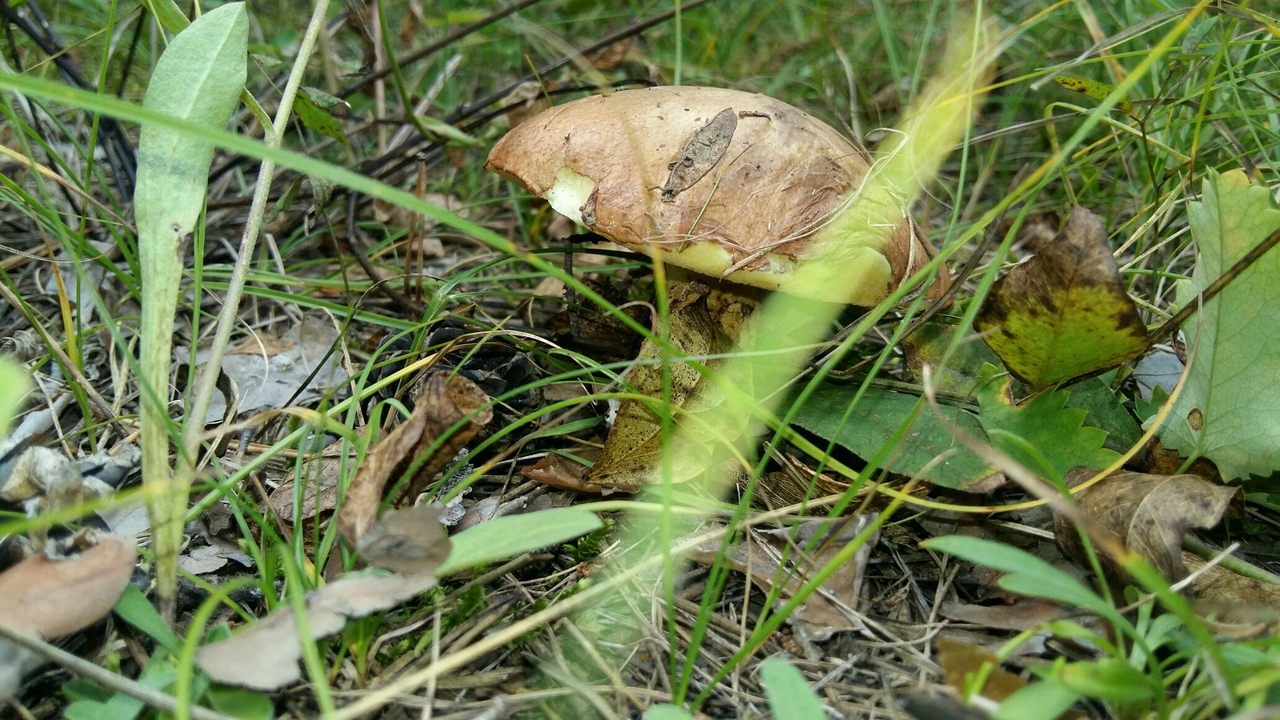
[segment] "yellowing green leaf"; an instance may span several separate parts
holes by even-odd
[[[1092,80],[1077,76],[1066,74],[1062,74],[1054,77],[1055,81],[1065,88],[1085,95],[1099,102],[1103,101],[1115,91],[1115,86],[1107,83]],[[1120,100],[1115,107],[1130,116],[1134,116],[1132,103],[1126,98]]]
[[[1161,443],[1185,456],[1205,456],[1215,463],[1225,480],[1268,474],[1280,468],[1276,449],[1280,441],[1280,329],[1280,254],[1274,250],[1261,257],[1204,306],[1203,310],[1182,327],[1188,342],[1195,350],[1185,386],[1160,432]],[[1204,182],[1202,199],[1189,205],[1190,228],[1200,255],[1191,281],[1179,287],[1179,303],[1196,302],[1195,296],[1280,226],[1280,212],[1266,187],[1252,184],[1242,171],[1236,170],[1220,175],[1211,171]]]
[[[975,322],[989,346],[996,352],[1015,376],[1037,389],[1049,387],[1066,380],[1093,375],[1139,356],[1148,345],[1147,331],[1131,298],[1126,294],[1101,221],[1088,210],[1076,206],[1061,233],[1030,260],[1018,266],[994,284]]]

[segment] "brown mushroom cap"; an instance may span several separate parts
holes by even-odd
[[[866,151],[826,124],[785,103],[763,95],[717,88],[654,87],[585,98],[549,109],[514,128],[493,147],[485,166],[524,185],[571,219],[620,244],[646,252],[660,248],[664,261],[707,275],[770,290],[780,289],[815,299],[869,306],[881,301],[901,280],[927,263],[932,254],[905,210],[894,205],[886,192],[865,193],[854,206],[870,167]],[[819,253],[831,275],[815,283],[810,273],[803,284],[785,282],[796,262]],[[944,292],[950,281],[944,268],[930,290],[930,296]]]

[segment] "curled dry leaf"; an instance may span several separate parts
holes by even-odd
[[[1021,632],[1063,617],[1071,613],[1059,604],[1048,601],[1018,596],[1014,603],[999,605],[970,604],[946,601],[939,606],[939,614],[945,618],[982,627]]]
[[[936,661],[943,670],[945,683],[964,696],[973,690],[970,683],[984,671],[984,665],[989,668],[987,678],[978,695],[999,703],[1014,693],[1026,686],[1026,682],[1016,675],[1002,668],[996,654],[982,648],[943,637],[938,640]]]
[[[409,574],[434,571],[448,555],[450,542],[442,527],[440,509],[426,505],[385,511],[379,520],[357,543],[357,550],[361,559],[371,566],[387,569],[398,573]]]
[[[584,479],[589,467],[556,453],[548,453],[533,465],[522,469],[521,474],[526,478],[545,485],[582,492],[601,493],[607,489]],[[577,449],[574,453],[593,461],[599,454],[598,450],[589,454]]]
[[[408,573],[376,576],[368,574],[349,575],[306,594],[307,630],[311,639],[319,639],[341,631],[347,621],[390,609],[436,586],[435,572],[449,555],[451,543],[440,521],[440,512],[433,508],[419,507],[395,511],[369,529],[359,549],[369,551],[365,561],[380,567],[403,568]],[[302,643],[299,625],[292,608],[286,606],[253,623],[249,628],[227,639],[208,644],[197,651],[196,663],[216,681],[263,691],[273,691],[301,679],[299,663],[302,655]]]
[[[1138,473],[1117,473],[1075,496],[1080,507],[1107,530],[1113,533],[1132,551],[1140,556],[1173,582],[1187,576],[1181,549],[1183,535],[1192,528],[1207,529],[1216,525],[1241,490],[1214,484],[1196,475],[1161,476]],[[1062,516],[1055,516],[1055,535],[1064,552],[1080,560],[1086,559],[1077,529]],[[1067,484],[1074,486],[1092,477],[1095,471],[1087,468],[1076,468],[1066,475]],[[1125,578],[1123,572],[1109,557],[1099,556],[1106,570],[1117,578]]]
[[[1093,375],[1137,357],[1147,348],[1148,336],[1141,317],[1124,287],[1101,220],[1085,208],[1075,207],[1062,231],[1030,260],[1018,266],[995,283],[975,320],[986,341],[1016,377],[1039,390],[1066,380]]]
[[[822,253],[843,274],[827,283],[788,286],[786,291],[824,301],[873,306],[933,256],[916,226],[902,209],[870,206],[893,201],[889,193],[863,193],[856,212],[848,211],[852,199],[862,191],[870,169],[866,151],[826,124],[789,105],[763,95],[706,87],[654,87],[586,98],[547,110],[510,131],[492,150],[485,167],[523,184],[569,218],[624,246],[663,256],[664,261],[712,277],[771,290],[778,289],[797,262]],[[853,231],[868,215],[902,217],[901,223],[885,232]],[[932,286],[931,294],[943,293],[951,281],[944,272]]]
[[[414,499],[425,486],[492,418],[488,396],[475,384],[461,375],[438,372],[430,376],[409,421],[399,426],[373,448],[356,474],[338,516],[338,527],[351,543],[356,543],[372,527],[387,484],[403,474],[426,454],[439,439],[457,423],[470,416],[467,423],[447,437],[422,463],[401,498]]]
[[[1238,574],[1218,564],[1203,571],[1206,561],[1193,553],[1184,551],[1182,555],[1184,564],[1193,573],[1200,572],[1191,582],[1187,593],[1196,599],[1193,606],[1197,613],[1209,620],[1216,637],[1225,640],[1244,640],[1274,633],[1274,628],[1280,625],[1280,587]]]

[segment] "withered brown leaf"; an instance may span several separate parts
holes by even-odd
[[[46,553],[36,553],[0,574],[0,623],[23,632],[45,638],[61,637],[85,627],[106,616],[117,602],[131,578],[137,559],[137,549],[133,539],[103,534],[91,534],[88,541],[94,543],[73,556],[63,559],[51,559]]]
[[[341,631],[347,621],[392,608],[436,585],[435,573],[451,552],[451,542],[440,520],[441,513],[436,507],[423,506],[388,511],[357,541],[357,551],[366,563],[400,573],[380,576],[368,574],[349,575],[306,594],[307,633],[311,639],[319,639]],[[302,655],[301,631],[292,607],[286,606],[277,609],[234,636],[199,648],[196,663],[218,682],[272,692],[301,678],[298,662]]]
[[[673,202],[676,196],[702,179],[721,159],[729,146],[737,127],[738,119],[737,113],[731,108],[724,108],[708,122],[693,133],[681,149],[677,157],[668,167],[670,173],[663,189],[661,198],[663,202]]]
[[[456,423],[475,413],[467,423],[448,437],[424,460],[400,498],[401,502],[415,498],[425,486],[492,418],[491,408],[478,411],[489,403],[489,398],[479,387],[461,375],[438,372],[430,376],[409,421],[399,426],[373,448],[355,475],[337,519],[339,529],[350,542],[356,543],[373,525],[388,482],[402,475],[429,450]]]
[[[1131,360],[1141,354],[1148,345],[1147,331],[1132,299],[1126,293],[1101,220],[1086,208],[1075,207],[1062,231],[1030,260],[1018,266],[996,282],[976,318],[976,325],[989,345],[1017,378],[1036,388],[1045,388],[1069,379],[1086,377]]]
[[[1207,529],[1216,525],[1241,490],[1212,483],[1196,475],[1165,476],[1126,472],[1115,474],[1075,496],[1080,507],[1106,529],[1114,534],[1132,551],[1140,556],[1173,582],[1187,576],[1181,549],[1183,535],[1192,528]],[[1086,558],[1077,528],[1060,515],[1055,517],[1055,535],[1064,552],[1079,559]],[[1074,486],[1092,477],[1095,471],[1087,468],[1076,468],[1065,475],[1067,483]],[[1100,557],[1109,573],[1119,580],[1126,577],[1111,558]]]

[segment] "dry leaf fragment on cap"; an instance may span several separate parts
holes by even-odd
[[[471,417],[463,426],[444,439],[423,462],[401,498],[413,499],[425,486],[492,418],[488,396],[475,384],[461,375],[437,372],[430,376],[409,420],[397,427],[372,448],[351,484],[337,519],[338,527],[351,543],[356,543],[372,526],[382,503],[386,486],[400,477],[458,422]]]
[[[1086,208],[1074,208],[1064,228],[1030,260],[1018,266],[996,282],[976,318],[976,325],[989,345],[1017,378],[1038,389],[1052,386],[1065,380],[1090,376],[1133,359],[1142,354],[1148,344],[1148,333],[1136,306],[1125,290],[1101,220]]]
[[[485,167],[523,184],[569,218],[616,242],[710,277],[776,291],[797,262],[824,251],[845,274],[828,284],[789,288],[792,292],[819,300],[868,306],[875,304],[931,259],[933,253],[904,209],[894,207],[888,214],[903,220],[883,233],[849,232],[878,208],[850,207],[871,172],[866,151],[831,127],[792,106],[764,95],[707,87],[654,87],[589,97],[549,109],[509,132],[491,151]],[[950,284],[944,270],[930,291],[941,294]]]
[[[403,571],[403,574],[378,575],[366,574],[349,575],[310,592],[306,595],[307,629],[311,638],[318,639],[339,632],[347,621],[390,609],[434,587],[437,583],[434,573],[449,555],[451,543],[440,519],[439,509],[421,506],[390,511],[369,529],[357,545],[361,556],[370,565]],[[196,663],[216,681],[264,691],[276,690],[300,679],[302,647],[299,625],[291,607],[285,606],[256,621],[246,629],[226,639],[199,648]]]
[[[1075,496],[1080,508],[1171,581],[1181,580],[1188,573],[1182,559],[1182,537],[1190,529],[1207,529],[1217,525],[1233,500],[1240,495],[1240,489],[1215,484],[1195,475],[1166,476],[1123,472],[1114,474]],[[1087,562],[1077,529],[1062,516],[1055,516],[1055,534],[1060,545],[1068,555]],[[1088,468],[1076,468],[1065,475],[1068,485],[1075,486],[1092,477],[1096,471]],[[1099,555],[1105,569],[1115,577],[1123,579],[1125,575],[1110,557]]]

